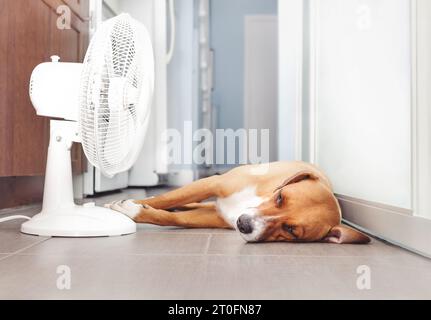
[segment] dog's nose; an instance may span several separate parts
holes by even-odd
[[[237,226],[240,232],[244,234],[249,234],[253,232],[252,218],[251,216],[246,214],[242,214],[238,219],[237,222]]]

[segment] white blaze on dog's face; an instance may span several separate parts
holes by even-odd
[[[246,241],[256,241],[265,229],[265,224],[263,220],[258,218],[258,206],[264,202],[264,198],[260,197],[256,195],[256,187],[252,186],[233,194],[228,197],[217,199],[217,206],[218,210],[226,221],[240,233]],[[238,229],[238,218],[243,215],[253,217],[253,231],[247,234]]]
[[[338,202],[328,187],[316,179],[305,175],[296,179],[290,179],[279,188],[263,197],[256,196],[256,188],[247,188],[224,199],[218,200],[218,207],[227,221],[236,228],[247,242],[289,241],[291,242],[320,241],[342,243],[366,243],[370,241],[368,237],[357,231],[340,225],[341,214]]]

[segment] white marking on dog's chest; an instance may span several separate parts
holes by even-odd
[[[239,216],[243,214],[247,214],[254,215],[256,212],[256,208],[263,202],[262,198],[256,195],[256,187],[254,186],[252,187],[248,187],[227,197],[217,199],[217,206],[218,210],[226,221],[232,226],[236,228],[236,222]]]

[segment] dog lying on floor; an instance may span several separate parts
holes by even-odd
[[[224,174],[198,180],[188,185],[155,197],[142,200],[123,200],[110,203],[105,206],[125,214],[138,223],[147,223],[165,226],[176,226],[188,228],[225,228],[236,229],[247,242],[287,241],[292,242],[310,242],[315,241],[337,243],[369,243],[369,237],[353,229],[341,224],[341,210],[327,177],[316,166],[303,162],[274,162],[268,164],[246,165],[235,168]],[[218,199],[214,202],[200,202],[213,197]]]

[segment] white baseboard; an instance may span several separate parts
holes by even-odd
[[[404,248],[427,257],[431,257],[431,220],[406,213],[400,212],[391,207],[380,206],[364,201],[337,196],[343,213],[343,219],[366,232],[377,237]]]

